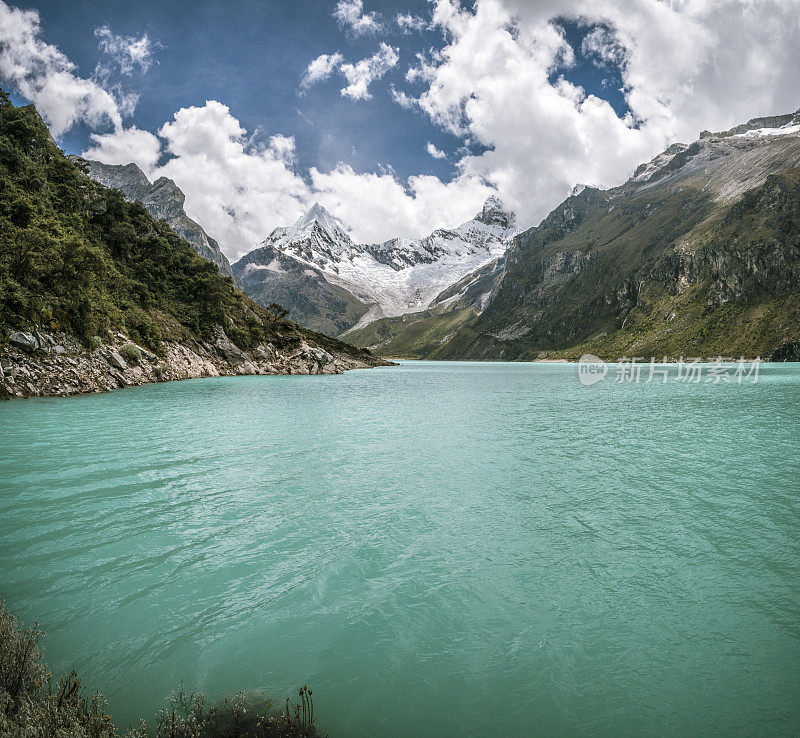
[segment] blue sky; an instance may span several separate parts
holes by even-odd
[[[333,15],[336,3],[317,0],[201,0],[197,2],[166,2],[162,0],[42,1],[21,5],[39,10],[44,40],[59,47],[76,65],[83,76],[90,76],[103,57],[93,30],[104,25],[120,36],[139,36],[146,32],[151,41],[155,61],[148,70],[121,80],[125,87],[140,94],[132,121],[141,129],[156,130],[180,108],[203,105],[209,98],[226,104],[247,130],[296,137],[299,171],[315,166],[327,170],[344,161],[360,172],[379,171],[380,167],[391,167],[401,179],[421,173],[448,179],[455,173],[456,152],[465,141],[441,129],[419,111],[403,109],[391,97],[390,86],[416,93],[420,90],[403,79],[416,54],[445,44],[440,30],[401,31],[393,21],[398,13],[430,17],[430,3],[425,0],[401,2],[365,2],[364,11],[379,13],[385,32],[358,36],[341,29]],[[339,51],[352,62],[375,53],[381,39],[400,50],[400,63],[371,87],[372,99],[354,101],[341,96],[342,79],[336,75],[299,95],[298,85],[308,64],[321,54]],[[574,67],[557,71],[586,90],[611,101],[621,115],[626,111],[618,69],[595,63],[580,53],[581,42],[588,29],[565,18],[564,30],[577,55]],[[59,141],[67,153],[78,153],[86,147],[90,130],[85,124],[67,132]],[[434,159],[425,150],[428,141],[449,155],[447,159]]]

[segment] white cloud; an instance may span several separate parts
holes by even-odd
[[[407,74],[407,81],[425,84],[418,105],[437,125],[487,148],[480,154],[465,152],[458,164],[463,175],[486,179],[497,186],[505,202],[519,211],[521,226],[533,225],[562,200],[576,182],[594,182],[607,187],[623,182],[638,163],[647,160],[675,140],[693,141],[702,129],[720,130],[753,117],[795,110],[800,102],[800,0],[686,0],[669,4],[654,0],[539,0],[478,0],[474,5],[451,0],[435,0],[432,23],[442,31],[445,47],[418,62]],[[627,102],[634,115],[619,118],[608,103],[561,78],[553,79],[552,73],[573,63],[574,53],[556,22],[556,18],[573,18],[590,30],[583,52],[593,55],[599,63],[619,65]]]
[[[94,34],[98,39],[98,43],[101,50],[110,57],[123,74],[130,74],[138,67],[140,71],[146,72],[152,64],[152,44],[146,32],[141,37],[129,36],[122,36],[114,34],[108,26],[101,26],[94,29]]]
[[[333,171],[324,173],[312,168],[310,172],[314,197],[330,211],[352,227],[355,239],[364,242],[382,241],[395,236],[412,237],[426,235],[439,227],[454,227],[474,216],[492,190],[477,178],[469,176],[460,176],[448,183],[444,183],[435,176],[411,176],[405,185],[390,172],[359,174],[347,165],[339,164]]]
[[[135,96],[124,96],[119,99],[95,81],[79,77],[75,72],[75,66],[58,48],[43,41],[40,36],[40,18],[36,11],[12,8],[0,0],[0,78],[13,85],[19,94],[34,103],[48,124],[54,136],[59,136],[81,120],[94,127],[110,122],[116,128],[122,127],[122,115],[129,113],[135,103]]]
[[[418,104],[418,100],[401,90],[397,90],[393,84],[390,88],[390,92],[394,101],[403,108],[408,109],[412,109]]]
[[[286,165],[292,165],[296,160],[296,144],[294,136],[287,136],[280,134],[275,134],[268,139],[268,148],[272,153],[276,159],[283,161]]]
[[[311,169],[309,184],[295,170],[295,139],[279,134],[270,137],[266,145],[256,143],[226,106],[213,100],[200,107],[181,108],[158,132],[160,139],[148,132],[130,129],[93,137],[93,145],[82,155],[109,163],[137,162],[152,180],[163,175],[174,180],[186,195],[185,210],[211,234],[230,258],[238,258],[278,226],[290,224],[316,200],[351,226],[355,239],[367,242],[381,241],[397,236],[423,236],[440,226],[456,226],[473,215],[492,190],[484,182],[468,174],[446,184],[431,176],[412,177],[404,183],[389,169],[376,173],[359,173],[341,163],[329,172]],[[171,159],[162,166],[155,166],[162,142]]]
[[[100,134],[94,133],[89,136],[93,144],[81,155],[87,158],[97,160],[107,164],[126,164],[134,162],[147,174],[151,173],[158,161],[161,150],[161,143],[155,135],[147,131],[135,127],[120,129],[112,133]]]
[[[424,30],[428,27],[428,23],[422,17],[410,14],[398,13],[395,18],[395,23],[404,33],[408,34],[414,31],[419,31]]]
[[[432,81],[435,78],[438,66],[444,60],[441,51],[431,49],[428,53],[418,53],[415,55],[417,64],[408,68],[405,77],[406,81],[410,83],[424,83]]]
[[[432,157],[436,159],[446,159],[447,157],[446,153],[438,148],[433,144],[431,142],[427,142],[426,149],[427,153]]]
[[[345,28],[357,36],[371,33],[373,34],[382,30],[382,25],[376,12],[364,13],[363,8],[363,0],[339,0],[333,13],[340,27]]]
[[[354,100],[366,100],[372,97],[368,89],[370,84],[385,75],[387,71],[397,65],[399,58],[399,50],[382,42],[377,52],[373,55],[353,63],[343,63],[342,53],[323,54],[312,61],[307,68],[300,84],[301,91],[307,89],[317,82],[328,79],[338,68],[349,84],[341,90],[342,96],[349,97]]]
[[[152,177],[166,176],[174,180],[186,195],[186,212],[201,223],[231,257],[250,248],[265,237],[275,226],[293,221],[299,215],[308,199],[306,183],[293,171],[294,155],[294,138],[281,135],[273,135],[266,145],[255,143],[225,105],[216,101],[207,101],[204,106],[183,108],[176,112],[172,120],[161,127],[159,134],[171,159],[150,173]]]
[[[597,26],[587,33],[581,44],[581,51],[583,55],[593,59],[601,65],[615,64],[620,66],[625,61],[625,50],[616,37],[612,29],[602,26]]]
[[[347,63],[341,65],[340,70],[348,82],[348,86],[341,90],[341,94],[356,100],[365,100],[372,97],[368,90],[369,85],[374,81],[384,76],[388,70],[397,65],[399,58],[399,49],[390,46],[382,42],[378,51],[372,56],[361,60],[354,64]]]
[[[300,84],[301,88],[306,89],[318,82],[323,81],[329,78],[335,70],[339,67],[343,60],[341,53],[337,52],[331,54],[322,54],[312,61],[307,68]]]
[[[86,154],[111,163],[137,162],[152,177],[171,176],[187,195],[186,211],[201,223],[232,258],[250,248],[278,225],[287,225],[316,199],[351,226],[358,241],[380,241],[396,235],[421,236],[440,226],[454,226],[472,216],[495,186],[506,203],[519,211],[521,226],[533,225],[564,198],[576,182],[618,185],[641,163],[675,140],[693,141],[701,129],[721,130],[752,117],[796,110],[800,103],[800,0],[684,0],[667,4],[654,0],[479,0],[474,4],[435,0],[431,23],[442,32],[443,46],[420,55],[406,76],[414,94],[390,87],[397,104],[415,108],[480,152],[462,148],[452,155],[458,174],[448,183],[427,175],[401,180],[389,169],[367,174],[340,163],[327,171],[298,172],[294,138],[278,133],[263,140],[249,134],[226,106],[214,101],[180,110],[156,134],[121,125],[134,100],[76,75],[74,66],[58,49],[41,40],[37,12],[13,10],[0,0],[0,76],[38,106],[57,136],[80,119],[96,129],[112,123],[114,133],[95,133]],[[632,116],[620,119],[607,102],[552,74],[574,62],[574,51],[553,18],[578,19],[589,32],[581,51],[603,64],[619,67]],[[374,56],[346,65],[337,51],[305,74],[332,75],[336,69],[348,80],[342,95],[367,100],[371,85],[398,64],[400,50],[384,44]],[[159,167],[162,150],[172,158]],[[359,4],[355,18],[367,17]]]

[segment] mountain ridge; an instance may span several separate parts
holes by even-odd
[[[106,187],[89,176],[86,162],[67,158],[57,146],[34,106],[16,107],[0,89],[0,398],[76,394],[158,381],[220,375],[293,373],[328,374],[385,363],[366,352],[299,326],[255,303],[169,226],[149,213],[141,203],[128,200],[119,189]]]

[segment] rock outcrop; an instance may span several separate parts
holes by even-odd
[[[240,350],[219,326],[214,342],[193,340],[183,342],[165,341],[161,344],[158,355],[138,345],[140,357],[137,361],[126,360],[120,352],[123,346],[132,343],[124,333],[112,332],[90,350],[73,336],[35,331],[15,332],[8,335],[6,344],[0,343],[0,398],[52,396],[64,396],[105,391],[149,383],[208,377],[240,375],[315,374],[339,374],[351,369],[364,368],[387,363],[367,356],[361,358],[329,351],[302,339],[290,345],[278,348],[269,342],[247,351]]]

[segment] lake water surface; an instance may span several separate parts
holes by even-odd
[[[73,669],[106,694],[118,726],[153,715],[181,679],[215,697],[239,690],[263,690],[279,702],[306,682],[312,687],[320,725],[331,736],[594,734],[798,734],[800,716],[800,365],[762,365],[758,384],[579,384],[574,364],[407,363],[400,366],[317,377],[239,377],[153,385],[100,395],[0,403],[0,590],[10,609],[46,629],[46,658],[54,672]]]

